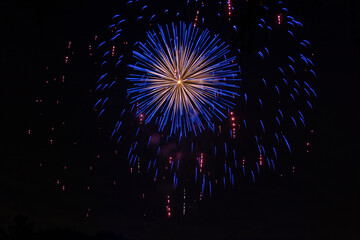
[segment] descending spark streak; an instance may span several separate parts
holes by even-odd
[[[172,32],[166,24],[166,30],[159,26],[159,36],[154,31],[147,33],[148,39],[145,45],[140,42],[140,51],[134,51],[133,55],[140,62],[128,65],[140,74],[131,74],[128,78],[135,86],[127,91],[131,95],[132,103],[140,103],[136,115],[145,114],[147,118],[144,123],[149,123],[158,116],[162,116],[158,124],[159,131],[164,131],[170,120],[170,135],[178,133],[185,135],[189,132],[203,131],[207,128],[213,129],[213,119],[219,119],[226,118],[224,112],[235,105],[233,98],[238,95],[234,90],[239,87],[235,83],[241,80],[233,77],[239,75],[237,64],[233,63],[236,57],[224,58],[229,52],[228,47],[216,36],[212,38],[208,30],[201,31],[196,28],[181,22],[179,26],[172,25]]]

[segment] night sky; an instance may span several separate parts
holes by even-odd
[[[80,239],[106,231],[127,239],[360,239],[359,222],[360,183],[358,162],[360,145],[359,136],[360,107],[358,82],[360,78],[358,73],[360,41],[359,2],[355,0],[342,1],[308,0],[291,1],[288,5],[293,15],[302,21],[314,51],[318,78],[313,86],[319,97],[314,109],[312,124],[315,130],[310,155],[299,164],[300,171],[295,178],[280,180],[274,178],[213,199],[202,204],[187,217],[175,216],[169,219],[158,213],[157,198],[153,197],[150,204],[138,199],[142,188],[126,169],[117,171],[105,163],[100,164],[95,174],[91,175],[82,170],[82,159],[90,159],[99,154],[102,159],[108,159],[112,148],[112,143],[105,133],[96,134],[97,122],[91,120],[93,102],[89,102],[89,85],[83,85],[90,74],[86,69],[86,64],[66,70],[82,81],[68,84],[69,91],[53,85],[45,89],[40,83],[62,75],[61,65],[68,41],[72,41],[74,48],[86,48],[90,38],[103,30],[118,11],[118,1],[79,0],[35,1],[15,1],[5,0],[0,2],[1,30],[1,123],[0,168],[0,239],[6,236],[17,215],[25,216],[34,226],[34,232],[39,234],[51,231],[49,235],[67,231]],[[59,162],[64,160],[80,171],[79,175],[69,174],[69,188],[64,193],[55,183],[59,170],[50,162]],[[49,126],[59,124],[50,120],[38,121],[40,112],[53,114],[50,119],[59,119],[59,123],[66,121],[64,129],[56,135],[60,145],[53,148],[47,147],[49,135],[42,125]],[[56,96],[63,96],[64,102],[58,113],[51,106],[45,104],[40,107],[34,103],[37,98],[52,99]],[[116,188],[109,183],[113,175],[120,175]],[[92,185],[97,190],[89,193],[82,186]],[[151,185],[155,194],[162,191]],[[39,163],[50,163],[40,168]],[[146,210],[150,217],[142,216]],[[102,146],[95,150],[94,146]]]

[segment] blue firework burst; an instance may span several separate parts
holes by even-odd
[[[238,85],[234,85],[238,82],[239,67],[234,63],[235,57],[226,58],[229,51],[228,47],[216,36],[212,37],[207,29],[203,31],[181,22],[179,26],[172,25],[172,32],[167,24],[165,30],[159,25],[159,35],[152,31],[147,33],[148,39],[145,44],[140,43],[140,51],[134,51],[133,53],[138,62],[129,66],[139,73],[129,75],[128,80],[134,83],[134,87],[128,90],[132,98],[131,104],[138,103],[137,117],[142,114],[145,118],[145,124],[155,119],[159,131],[163,132],[168,125],[170,129],[170,135],[178,133],[186,135],[188,131],[196,134],[197,129],[201,132],[207,127],[213,130],[214,126],[213,118],[220,120],[227,117],[224,113],[228,108],[232,108],[235,104],[233,100],[238,95],[235,91]]]

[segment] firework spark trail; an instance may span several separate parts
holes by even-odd
[[[160,37],[153,31],[147,33],[148,38],[147,45],[140,43],[140,48],[143,52],[134,51],[134,57],[140,62],[129,66],[142,74],[132,74],[127,79],[134,83],[135,87],[129,89],[128,93],[132,94],[132,100],[131,104],[138,103],[139,105],[136,115],[144,114],[148,117],[144,123],[148,123],[155,117],[161,115],[159,123],[159,131],[164,131],[165,127],[171,122],[170,136],[179,132],[186,136],[187,132],[196,132],[196,123],[200,132],[204,130],[206,125],[213,130],[213,119],[216,118],[220,120],[226,117],[224,113],[227,108],[232,108],[235,104],[232,100],[238,95],[234,90],[240,86],[227,83],[227,81],[241,81],[236,78],[239,74],[234,63],[235,57],[227,58],[223,56],[229,53],[228,47],[216,36],[212,38],[208,30],[203,31],[181,22],[178,28],[172,23],[172,33],[166,24],[166,31],[159,25]]]

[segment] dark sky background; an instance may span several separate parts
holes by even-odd
[[[106,230],[131,239],[319,239],[360,239],[359,220],[360,186],[359,151],[360,147],[359,134],[360,109],[359,92],[359,52],[360,44],[359,1],[349,1],[320,0],[312,1],[294,1],[289,5],[296,8],[295,15],[302,21],[314,49],[317,68],[318,79],[314,86],[319,96],[314,115],[315,136],[311,156],[305,160],[307,166],[297,180],[289,183],[277,182],[269,186],[256,186],[242,191],[229,199],[223,199],[207,205],[191,217],[167,220],[162,218],[146,219],[140,217],[138,204],[132,201],[135,193],[126,186],[122,196],[113,197],[106,189],[94,196],[78,194],[60,194],[46,179],[52,174],[40,172],[38,166],[39,158],[46,156],[36,142],[30,142],[26,135],[34,115],[33,99],[39,91],[38,86],[44,67],[48,65],[56,65],[63,55],[64,45],[69,40],[84,42],[95,32],[102,30],[117,11],[117,1],[68,1],[64,0],[50,1],[15,1],[5,0],[0,2],[1,30],[1,73],[0,78],[1,108],[0,183],[0,238],[18,214],[26,216],[35,224],[35,232],[63,228],[90,235]],[[88,220],[84,216],[87,205],[94,206],[95,212]],[[80,156],[71,154],[73,159]]]

